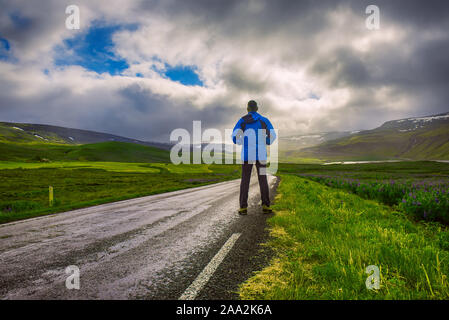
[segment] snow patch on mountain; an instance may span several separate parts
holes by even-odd
[[[320,135],[302,135],[304,136],[288,137],[284,139],[296,141],[299,140],[308,139],[313,138],[322,139],[324,138]]]
[[[396,123],[401,123],[406,121],[410,121],[414,123],[425,122],[431,122],[435,120],[444,120],[449,119],[449,113],[447,113],[447,114],[431,116],[421,117],[416,117],[398,120],[396,120]]]
[[[48,141],[49,140],[37,134],[34,134],[34,136],[43,140],[44,140]]]

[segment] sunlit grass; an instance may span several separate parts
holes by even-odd
[[[53,162],[49,163],[35,162],[10,162],[0,161],[0,169],[16,169],[20,168],[25,169],[52,168],[57,168],[72,169],[82,168],[103,169],[108,171],[123,172],[136,172],[157,173],[160,171],[155,167],[143,166],[147,164],[133,163],[109,162],[85,162],[81,161],[63,162]]]
[[[449,232],[438,224],[414,223],[403,214],[381,204],[295,176],[282,175],[275,206],[276,215],[268,220],[271,227],[271,238],[268,245],[275,249],[276,257],[269,266],[256,274],[241,286],[240,295],[241,299],[449,299],[449,286],[447,277],[449,273],[449,249],[447,245],[449,238]],[[380,290],[375,291],[367,289],[365,283],[367,276],[365,270],[368,265],[377,265],[381,272]]]
[[[182,164],[176,165],[169,163],[137,163],[115,162],[92,162],[84,161],[56,162],[45,163],[39,162],[14,162],[0,161],[0,169],[16,169],[20,168],[25,169],[50,168],[56,168],[73,169],[82,168],[103,169],[108,171],[123,172],[159,173],[161,170],[167,170],[172,173],[209,173],[213,172],[209,169],[209,165],[203,164],[194,165]]]

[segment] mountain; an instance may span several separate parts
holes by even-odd
[[[336,139],[344,137],[354,133],[354,132],[345,131],[343,132],[322,132],[306,134],[281,137],[279,137],[279,148],[285,152],[290,151],[296,151],[300,149],[315,146],[327,141]]]
[[[296,156],[300,156],[308,158],[316,158],[330,160],[374,160],[397,159],[410,159],[417,160],[432,159],[445,160],[449,159],[449,112],[441,114],[422,117],[417,117],[395,120],[386,122],[378,128],[358,132],[338,139],[327,141],[319,145],[302,149],[297,152]]]
[[[101,161],[124,162],[170,162],[170,144],[142,141],[105,133],[49,125],[35,124],[0,122],[0,161]]]
[[[0,142],[10,142],[27,143],[31,142],[46,143],[71,144],[85,144],[111,141],[132,143],[169,150],[172,145],[163,143],[143,141],[110,134],[87,130],[76,129],[42,124],[14,123],[8,122],[0,122]]]

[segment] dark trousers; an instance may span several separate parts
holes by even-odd
[[[253,163],[244,162],[242,165],[242,177],[240,187],[240,208],[248,208],[248,195],[251,175]],[[256,161],[256,166],[259,184],[262,203],[264,205],[270,206],[269,191],[267,179],[267,175],[262,175],[259,168],[266,167],[266,164],[262,164],[258,161]]]

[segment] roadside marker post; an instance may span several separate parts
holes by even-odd
[[[53,205],[53,198],[54,200],[53,193],[53,187],[51,186],[49,186],[49,206],[52,207]]]

